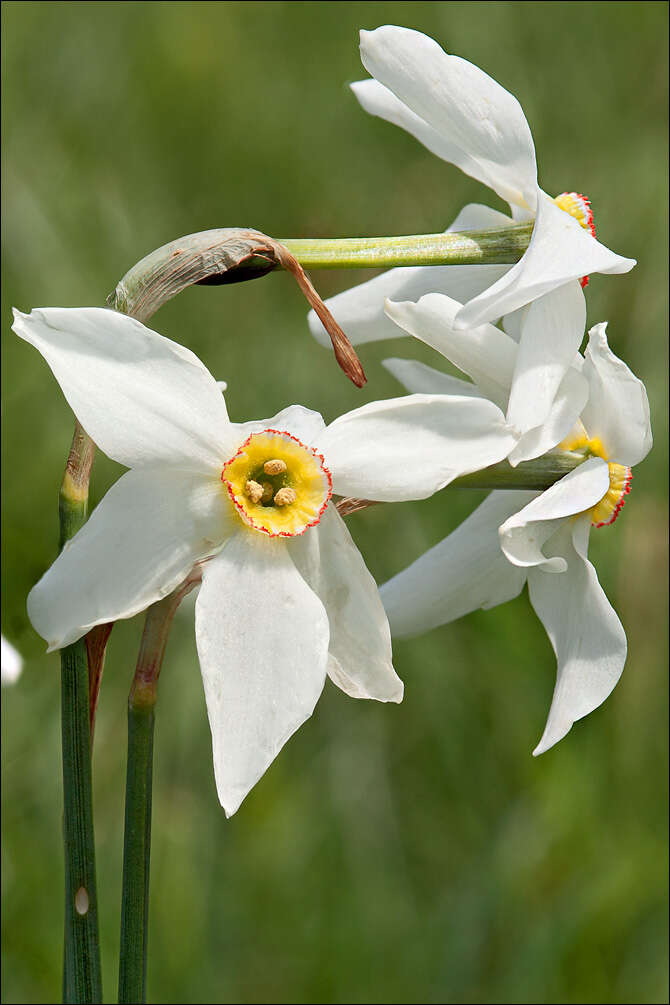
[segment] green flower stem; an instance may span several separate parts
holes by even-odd
[[[64,1001],[74,1003],[99,1003],[102,999],[92,801],[89,713],[89,685],[86,641],[82,639],[61,650],[62,743],[64,797],[63,821],[65,862]],[[86,520],[89,477],[95,446],[77,422],[59,497],[60,548],[76,533]]]
[[[280,243],[290,251],[304,268],[344,269],[355,268],[385,268],[399,266],[426,266],[480,264],[513,264],[521,258],[527,249],[533,229],[532,222],[508,227],[477,231],[389,237],[327,239],[281,239]]]
[[[181,599],[198,582],[198,575],[189,578],[171,594],[153,605],[147,611],[141,645],[128,703],[128,749],[126,794],[118,1001],[122,1003],[144,1003],[146,999],[146,975],[151,827],[153,745],[157,685],[172,621]]]
[[[587,457],[582,453],[554,450],[539,458],[519,463],[516,467],[512,467],[507,460],[459,478],[450,483],[449,487],[490,489],[543,490],[548,488],[583,462]]]
[[[589,455],[576,452],[554,450],[539,458],[523,462],[513,467],[506,460],[467,475],[454,479],[446,488],[464,488],[494,490],[524,490],[541,491],[548,488],[586,460]],[[373,505],[378,505],[377,501],[351,497],[338,499],[336,506],[340,515],[345,516]]]
[[[223,228],[186,235],[151,252],[127,272],[107,299],[108,306],[146,322],[159,307],[184,289],[193,284],[218,285],[254,279],[276,269],[286,268],[295,273],[295,261],[302,268],[381,268],[395,266],[486,264],[513,264],[521,258],[529,245],[533,224],[525,223],[489,230],[389,237],[318,239],[286,239],[280,242],[257,231],[239,228]]]

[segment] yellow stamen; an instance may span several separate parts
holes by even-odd
[[[298,494],[291,487],[283,487],[274,495],[274,505],[281,507],[289,505],[295,502]]]
[[[248,498],[250,498],[253,503],[256,503],[260,501],[263,495],[264,490],[262,485],[253,480],[246,481],[245,492]]]
[[[265,474],[274,476],[285,472],[287,468],[285,461],[278,459],[272,459],[264,462],[263,469]]]

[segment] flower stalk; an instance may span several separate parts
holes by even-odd
[[[321,239],[282,239],[281,243],[290,251],[304,268],[342,269],[355,268],[384,268],[404,266],[429,266],[485,264],[513,264],[520,260],[528,247],[533,227],[531,222],[508,227],[474,231],[388,237]]]
[[[447,488],[463,488],[493,490],[515,490],[544,491],[589,458],[587,453],[559,450],[553,450],[539,458],[519,463],[514,467],[506,460],[466,475],[461,476],[450,482]],[[336,505],[341,516],[346,516],[378,503],[374,500],[346,497],[339,500]]]
[[[89,678],[86,640],[82,639],[61,650],[62,746],[64,797],[63,824],[65,863],[64,1001],[74,1003],[102,1001],[92,800],[89,713]],[[59,496],[60,547],[73,537],[86,520],[89,478],[95,446],[77,421]]]
[[[153,746],[157,685],[173,617],[182,599],[199,581],[200,577],[196,572],[171,594],[151,606],[147,611],[137,666],[128,701],[128,748],[126,794],[118,1002],[123,1003],[143,1003],[146,999],[146,974],[151,828]]]
[[[461,476],[450,483],[449,487],[460,488],[474,488],[490,490],[512,489],[517,490],[533,490],[544,491],[586,460],[587,454],[557,449],[550,451],[541,457],[519,463],[514,467],[506,460],[470,474]]]

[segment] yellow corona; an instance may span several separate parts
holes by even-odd
[[[323,458],[317,451],[290,434],[279,430],[268,429],[251,435],[222,469],[221,479],[239,516],[250,528],[273,537],[288,537],[302,534],[307,528],[318,524],[332,494],[332,480]]]

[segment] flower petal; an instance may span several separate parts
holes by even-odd
[[[565,575],[555,577],[533,568],[528,575],[530,601],[545,628],[557,657],[557,679],[548,719],[542,738],[533,753],[537,755],[544,752],[565,736],[575,722],[595,709],[607,698],[621,676],[627,653],[626,637],[622,626],[599,583],[595,569],[587,557],[590,522],[587,516],[562,527],[547,546],[549,553],[561,556],[566,565]]]
[[[165,468],[127,471],[110,489],[84,525],[29,594],[28,613],[33,626],[49,644],[49,651],[63,647],[79,638],[95,625],[133,616],[171,591],[183,580],[197,561],[214,552],[232,530],[236,518],[220,481],[213,477],[195,475],[191,472]]]
[[[403,129],[409,133],[432,153],[449,163],[457,164],[463,171],[471,176],[477,177],[479,169],[477,162],[444,135],[437,131],[420,116],[414,112],[390,90],[374,78],[353,82],[350,86],[359,103],[365,111]]]
[[[361,59],[368,72],[391,91],[443,139],[445,153],[439,153],[473,177],[489,186],[508,202],[534,209],[533,199],[537,175],[533,142],[529,127],[518,100],[479,68],[459,57],[447,55],[433,39],[415,30],[386,25],[371,32],[361,31]]]
[[[471,377],[486,397],[502,408],[506,409],[519,346],[503,332],[489,324],[467,331],[457,330],[452,322],[460,309],[458,302],[441,294],[432,293],[422,297],[417,303],[386,301],[386,312],[395,323],[439,352],[457,367]]]
[[[340,417],[325,429],[317,444],[333,477],[333,488],[336,493],[381,501],[397,501],[426,498],[460,475],[480,469],[505,458],[517,441],[505,424],[503,414],[492,402],[481,398],[433,395],[411,395],[405,397],[370,403]]]
[[[218,797],[228,817],[233,814],[294,732],[311,715],[325,683],[329,636],[328,619],[323,605],[298,572],[283,541],[272,541],[245,529],[235,534],[213,560],[203,567],[203,581],[196,602],[196,636],[212,738],[214,767]]]
[[[393,669],[389,626],[379,595],[376,583],[369,571],[344,522],[333,505],[329,505],[316,529],[287,542],[293,560],[306,581],[320,598],[326,609],[330,626],[329,659],[328,673],[335,684],[351,697],[374,699],[385,702],[401,702],[403,695],[403,684]]]
[[[548,556],[542,551],[543,546],[566,519],[591,509],[607,493],[609,486],[609,472],[607,463],[597,456],[584,462],[532,501],[526,507],[506,521],[500,528],[501,548],[511,563],[522,567],[537,566],[549,572],[564,573],[566,568],[565,560],[559,556]]]
[[[211,374],[192,351],[150,330],[139,322],[115,311],[98,308],[46,308],[33,310],[29,316],[15,310],[13,330],[42,353],[77,418],[96,444],[110,457],[130,467],[165,463],[203,469],[220,466],[237,446],[231,436],[223,394]]]
[[[624,273],[633,268],[636,262],[613,253],[584,230],[576,220],[557,206],[553,199],[538,189],[537,215],[529,247],[520,261],[488,289],[465,304],[454,321],[459,328],[471,328],[505,315],[574,279],[596,273]]]
[[[325,423],[320,413],[307,408],[301,405],[292,405],[283,409],[274,416],[264,419],[232,424],[238,432],[240,444],[253,433],[271,429],[288,432],[302,441],[305,445],[310,445],[325,427]]]
[[[406,267],[393,268],[372,279],[344,291],[326,301],[327,306],[352,342],[358,344],[390,338],[404,337],[384,312],[384,300],[388,297],[394,300],[417,300],[426,293],[439,292],[450,295],[461,304],[485,290],[511,269],[510,265],[485,265]],[[480,204],[467,204],[445,232],[483,229],[509,225],[512,221],[502,213]],[[312,335],[325,346],[330,347],[330,339],[313,309],[307,316]]]
[[[525,506],[537,494],[523,491],[497,491],[492,493],[455,531],[382,586],[380,591],[394,637],[414,635],[452,621],[479,608],[488,609],[511,599],[520,593],[526,580],[525,571],[512,565],[505,557],[500,547],[498,528],[509,516]]]
[[[590,437],[600,437],[610,458],[624,465],[633,466],[643,459],[652,447],[649,404],[645,386],[630,370],[626,364],[612,353],[609,347],[606,334],[606,323],[601,323],[590,330],[583,372],[589,383],[589,400],[581,417]]]
[[[508,457],[510,464],[515,467],[519,462],[541,456],[561,443],[570,433],[588,398],[588,383],[577,369],[569,368],[561,383],[548,415],[542,425],[536,427],[523,434]]]
[[[575,279],[536,300],[530,305],[523,324],[509,399],[506,419],[522,434],[541,426],[550,414],[563,379],[578,353],[584,334],[586,318],[586,303],[580,284]],[[581,402],[573,417],[573,423],[578,418],[585,401]]]
[[[482,391],[474,384],[441,372],[418,361],[395,358],[383,360],[382,365],[411,393],[437,394],[482,397]]]

